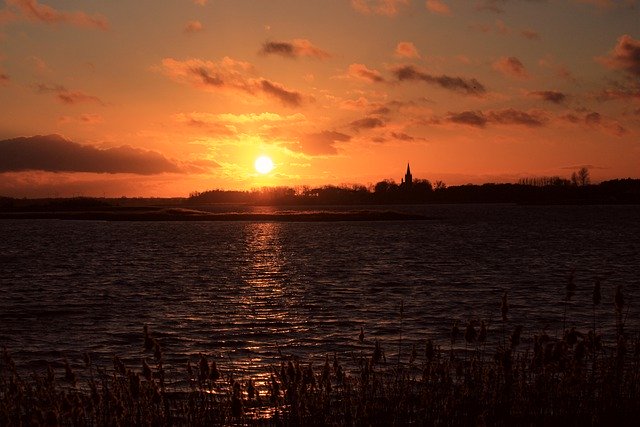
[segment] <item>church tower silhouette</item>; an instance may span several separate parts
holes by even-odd
[[[406,172],[403,183],[408,187],[410,187],[412,184],[412,176],[409,163],[408,162]]]

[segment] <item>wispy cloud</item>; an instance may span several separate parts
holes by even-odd
[[[201,22],[197,20],[192,20],[194,21],[188,21],[183,30],[185,34],[191,34],[199,32],[203,30],[204,28]]]
[[[351,140],[351,136],[340,132],[326,130],[321,132],[307,134],[299,138],[297,150],[303,153],[314,156],[329,155],[334,155],[338,153],[336,144],[342,142],[347,142]]]
[[[488,124],[507,125],[519,125],[529,127],[541,127],[548,121],[547,117],[541,112],[537,111],[527,112],[509,108],[511,109],[493,110],[487,112],[477,111],[466,111],[455,113],[449,113],[445,120],[448,122],[482,128],[486,127]]]
[[[394,16],[398,14],[401,7],[409,5],[410,1],[408,0],[351,0],[352,7],[361,13],[366,14],[374,14],[388,16]]]
[[[385,127],[385,123],[382,119],[375,117],[367,117],[351,122],[350,125],[354,130],[358,131],[367,129],[371,129]]]
[[[260,51],[260,53],[267,55],[274,54],[289,58],[310,57],[318,59],[325,59],[331,56],[329,53],[315,46],[308,39],[295,39],[291,41],[273,41],[264,43]]]
[[[47,24],[66,24],[79,27],[94,28],[102,30],[108,30],[109,24],[106,18],[101,15],[90,15],[81,11],[71,11],[73,12],[60,11],[50,6],[39,3],[37,0],[5,0],[6,4],[14,8],[22,14],[25,18],[34,22],[39,22]]]
[[[181,61],[171,58],[163,58],[161,70],[169,77],[176,81],[189,84],[200,89],[212,91],[238,91],[258,97],[266,97],[278,100],[284,105],[292,107],[300,105],[303,101],[303,95],[297,91],[291,90],[278,83],[262,78],[251,77],[250,74],[253,70],[253,66],[249,63],[226,57],[218,62],[196,59]]]
[[[385,81],[380,72],[374,69],[370,69],[363,64],[354,63],[354,64],[349,65],[347,72],[347,77],[349,77],[373,83],[380,83]]]
[[[0,141],[0,172],[13,172],[35,170],[55,172],[130,173],[144,175],[150,175],[168,172],[177,173],[182,172],[181,168],[175,163],[157,152],[139,149],[128,146],[100,149],[93,146],[79,144],[57,135],[38,136],[25,137]]]
[[[421,81],[430,84],[436,85],[449,90],[466,94],[478,96],[484,94],[487,90],[476,78],[468,79],[443,75],[438,76],[432,75],[411,65],[405,65],[393,68],[393,73],[398,81]]]
[[[528,93],[528,96],[534,97],[545,101],[550,102],[557,104],[563,103],[566,99],[566,94],[556,91],[534,91]]]
[[[607,56],[597,58],[597,60],[610,69],[620,70],[629,74],[634,77],[640,77],[640,40],[637,40],[630,36],[625,34],[618,38],[616,45],[613,49]]]
[[[436,14],[447,15],[451,15],[451,11],[449,6],[445,2],[441,0],[426,0],[425,7],[431,12]]]
[[[527,79],[530,77],[524,65],[518,58],[514,57],[502,57],[495,61],[492,65],[495,70],[501,73],[506,76],[521,79]]]
[[[568,113],[560,117],[560,121],[584,127],[601,131],[620,137],[626,134],[627,130],[617,121],[604,116],[596,111],[588,111],[584,112]]]
[[[83,92],[70,90],[63,86],[58,85],[37,84],[35,90],[39,93],[53,93],[59,101],[64,104],[71,105],[82,103],[93,103],[103,105],[105,103],[99,98],[95,96],[87,94]]]
[[[420,54],[415,46],[412,42],[403,41],[398,43],[396,47],[395,52],[396,56],[403,58],[420,58]]]

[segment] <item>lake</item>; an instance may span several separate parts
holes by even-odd
[[[421,221],[336,222],[131,222],[36,220],[2,220],[0,226],[0,344],[8,348],[21,368],[34,370],[66,359],[79,366],[86,351],[99,364],[110,366],[114,354],[137,366],[144,356],[142,326],[148,324],[153,336],[161,343],[168,369],[182,370],[188,360],[195,363],[200,353],[228,362],[244,373],[279,363],[279,353],[321,362],[327,354],[347,355],[372,352],[375,340],[380,340],[388,358],[409,354],[414,343],[421,350],[428,338],[448,349],[452,322],[459,319],[462,331],[469,320],[484,320],[489,326],[489,341],[496,344],[518,324],[524,325],[524,345],[530,345],[530,337],[545,330],[551,336],[560,334],[564,324],[585,330],[593,324],[592,291],[596,279],[601,279],[603,302],[594,310],[605,339],[615,328],[613,298],[616,285],[624,286],[626,331],[637,332],[640,326],[640,206],[435,205],[382,208],[422,213],[432,219]],[[503,292],[508,290],[509,322],[501,323],[500,303]],[[565,287],[573,271],[577,291],[565,306]],[[262,207],[243,209],[270,212],[283,209]],[[358,338],[361,326],[366,337],[362,343]],[[455,345],[464,350],[463,340]]]

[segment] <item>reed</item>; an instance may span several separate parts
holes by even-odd
[[[235,376],[233,367],[201,354],[193,369],[190,361],[182,373],[187,379],[187,386],[179,387],[167,381],[161,345],[145,326],[142,349],[154,355],[151,362],[144,356],[139,366],[130,366],[114,355],[112,367],[97,366],[87,354],[77,366],[65,361],[57,370],[50,366],[45,373],[23,373],[18,370],[9,352],[4,348],[0,362],[0,426],[42,425],[103,426],[126,425],[144,426],[277,425],[343,425],[352,426],[393,425],[631,425],[640,415],[640,337],[624,331],[622,314],[625,304],[622,288],[618,288],[611,303],[616,315],[616,335],[606,342],[598,333],[596,326],[583,332],[571,326],[555,339],[544,333],[523,339],[532,328],[508,323],[506,292],[501,301],[502,324],[513,329],[509,339],[494,337],[484,322],[469,320],[464,331],[465,349],[453,347],[460,334],[458,321],[453,322],[450,344],[445,351],[432,338],[424,344],[424,354],[414,348],[403,358],[400,344],[398,359],[387,364],[382,343],[374,340],[368,352],[343,360],[337,355],[326,355],[324,365],[317,369],[310,362],[282,355],[276,365],[255,377]],[[593,306],[602,303],[598,281],[592,300]],[[488,348],[486,341],[500,343],[494,348]]]

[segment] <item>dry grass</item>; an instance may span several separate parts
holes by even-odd
[[[150,355],[139,367],[127,366],[116,356],[110,368],[95,366],[87,355],[83,368],[74,372],[67,363],[56,371],[51,368],[44,374],[21,375],[8,352],[4,349],[0,366],[0,426],[42,425],[115,426],[142,425],[156,426],[173,425],[337,425],[358,426],[383,425],[634,425],[640,415],[640,343],[638,337],[625,332],[621,314],[624,307],[623,293],[619,289],[615,299],[618,335],[605,344],[597,332],[594,318],[594,328],[583,332],[569,327],[560,339],[541,334],[533,337],[533,346],[525,349],[521,343],[522,325],[507,325],[508,303],[506,293],[502,299],[503,335],[497,348],[488,348],[485,343],[488,333],[485,324],[468,323],[461,338],[457,321],[444,351],[430,339],[421,350],[415,348],[403,359],[387,364],[380,343],[375,342],[369,355],[343,360],[328,356],[323,366],[316,367],[295,358],[283,357],[279,364],[258,378],[236,378],[204,356],[184,369],[189,385],[185,387],[167,386],[160,344],[144,328],[144,346]],[[466,350],[454,350],[455,340],[464,340]],[[600,304],[599,283],[594,291],[593,304]]]

